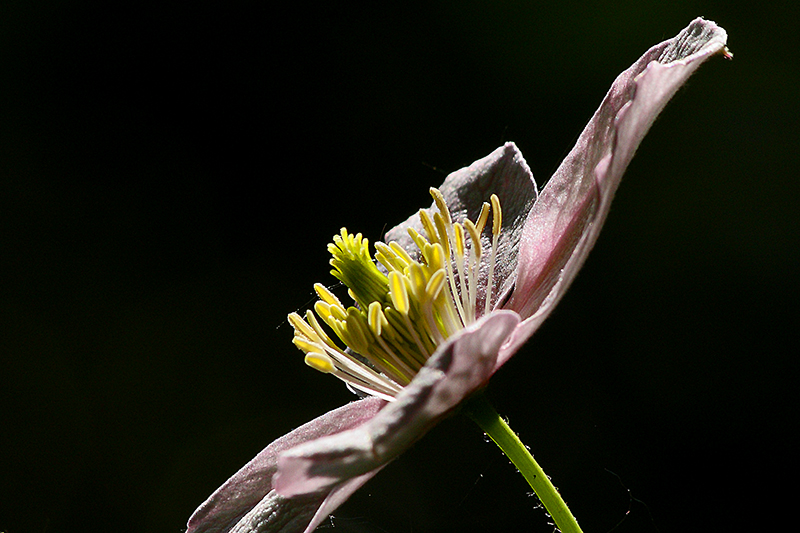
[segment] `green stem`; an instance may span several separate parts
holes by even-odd
[[[489,402],[483,393],[479,393],[469,400],[464,407],[464,412],[478,424],[481,428],[498,446],[518,469],[534,491],[562,533],[582,533],[577,521],[556,489],[544,472],[525,446]]]

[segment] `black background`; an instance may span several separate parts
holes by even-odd
[[[194,507],[273,438],[353,398],[341,383],[304,366],[284,316],[309,304],[314,281],[329,282],[326,243],[342,225],[375,239],[429,200],[427,188],[508,140],[516,141],[540,184],[551,175],[616,77],[651,46],[676,34],[696,16],[711,18],[728,30],[734,62],[715,58],[703,66],[665,109],[629,168],[597,246],[569,293],[542,329],[493,379],[488,393],[563,493],[587,533],[770,530],[794,512],[797,440],[798,160],[798,36],[794,3],[666,2],[447,2],[268,6],[266,2],[125,3],[6,2],[0,27],[0,532],[180,532]],[[469,421],[458,417],[445,421],[336,511],[335,532],[552,531],[521,477]]]

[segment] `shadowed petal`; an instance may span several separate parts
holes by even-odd
[[[329,492],[320,492],[289,498],[280,495],[273,489],[249,512],[244,516],[230,529],[230,533],[296,533],[302,531],[310,533],[340,505],[381,469],[379,468],[361,476],[349,480],[336,486]]]
[[[399,394],[396,401],[388,405],[368,422],[354,429],[301,445],[281,454],[278,460],[278,471],[273,482],[276,490],[287,497],[319,491],[353,477],[362,475],[382,466],[406,449],[468,396],[484,385],[494,371],[498,351],[502,343],[519,322],[518,314],[508,311],[498,311],[480,320],[452,337],[432,356],[409,385]]]
[[[326,495],[312,494],[290,499],[279,495],[275,490],[271,490],[256,506],[238,520],[228,531],[232,533],[253,533],[257,532],[282,533],[296,533],[305,529],[312,519],[316,511],[320,506]]]
[[[306,528],[304,533],[311,533],[320,524],[337,508],[343,503],[357,490],[383,468],[381,467],[360,476],[351,479],[337,485],[328,495],[319,507],[316,513]]]
[[[494,150],[491,154],[466,167],[449,174],[439,188],[455,221],[477,220],[484,202],[488,201],[492,194],[497,194],[502,204],[503,218],[502,231],[498,245],[498,260],[494,273],[495,287],[493,302],[502,301],[502,296],[513,287],[517,270],[517,254],[524,223],[537,197],[537,189],[532,173],[520,151],[514,143],[510,142]],[[417,260],[418,249],[406,231],[410,227],[425,235],[418,214],[414,214],[404,222],[388,231],[385,238],[386,242],[396,241]],[[477,307],[482,309],[485,296],[485,285],[488,274],[488,265],[483,263],[479,272]],[[486,231],[482,238],[482,246],[488,250],[491,245]],[[427,210],[431,216],[437,210],[434,204]]]
[[[197,509],[189,520],[187,533],[220,533],[230,531],[238,523],[244,523],[243,517],[257,506],[263,508],[255,514],[268,509],[281,510],[281,520],[291,524],[293,520],[302,521],[302,516],[309,521],[326,498],[327,492],[287,504],[283,497],[272,491],[272,478],[277,469],[277,457],[279,453],[310,440],[348,430],[361,424],[372,418],[387,403],[377,398],[372,397],[353,402],[327,413],[274,441],[220,487]],[[276,525],[274,531],[282,531]]]
[[[711,56],[723,51],[727,36],[724,30],[711,21],[696,19],[676,37],[653,47],[632,66],[618,77],[571,152],[542,191],[526,222],[520,246],[517,284],[508,307],[520,313],[524,322],[501,353],[501,364],[531,335],[553,308],[574,278],[596,240],[609,209],[610,203],[622,176],[636,149],[656,117],[668,101],[699,65]]]

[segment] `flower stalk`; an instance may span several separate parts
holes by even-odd
[[[555,487],[524,444],[490,403],[483,392],[479,392],[464,404],[463,412],[473,420],[497,445],[522,474],[540,500],[560,531],[564,533],[583,533],[576,519]]]

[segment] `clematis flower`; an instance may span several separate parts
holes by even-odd
[[[719,52],[728,57],[726,32],[713,22],[697,18],[677,36],[655,46],[619,76],[569,154],[540,194],[522,154],[510,142],[469,166],[449,175],[439,189],[430,189],[434,202],[386,234],[388,244],[376,243],[374,256],[366,239],[343,229],[331,245],[333,274],[346,285],[355,304],[347,306],[321,284],[315,285],[320,301],[303,317],[294,313],[288,317],[295,330],[294,344],[304,352],[307,365],[338,377],[364,396],[304,425],[273,442],[208,498],[188,521],[188,533],[242,531],[309,532],[376,473],[482,387],[539,327],[566,291],[596,241],[617,186],[640,141],[664,105],[702,62]]]

